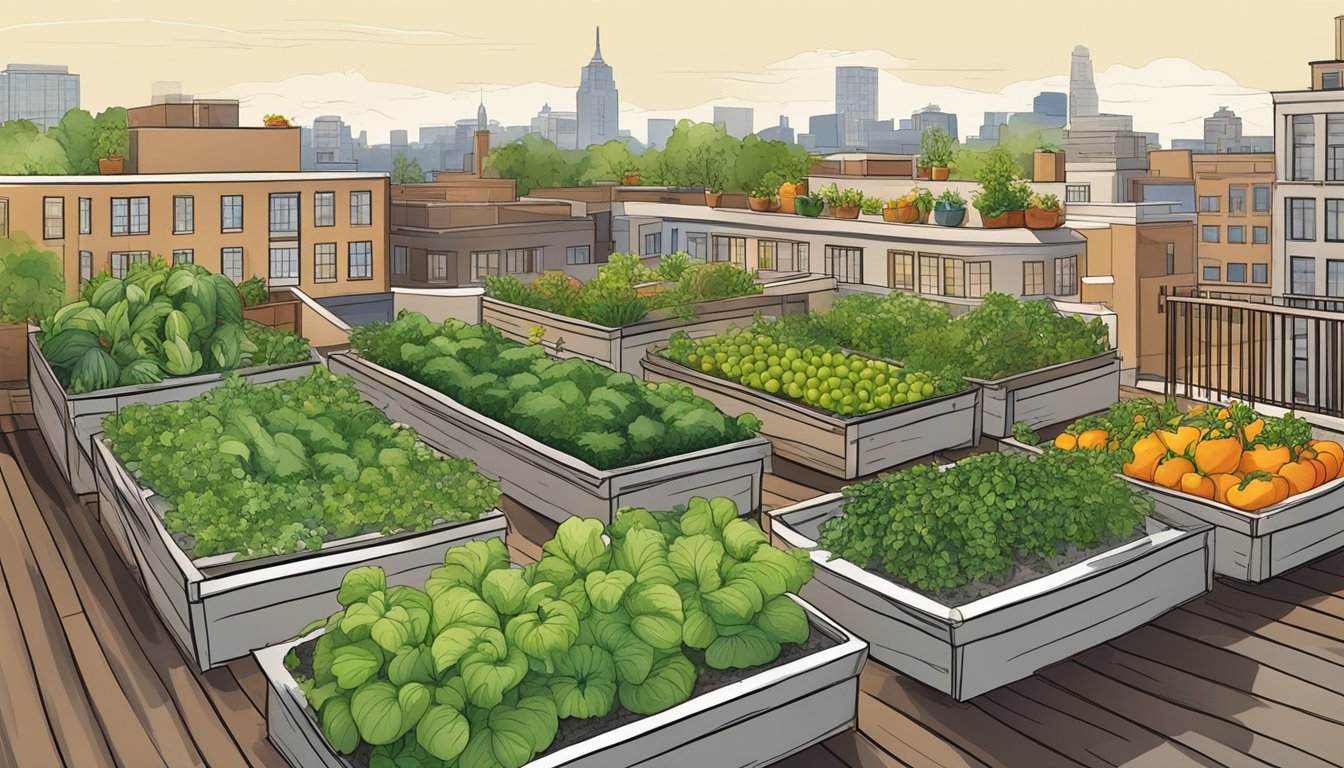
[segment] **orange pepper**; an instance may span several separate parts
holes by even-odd
[[[1277,474],[1270,477],[1275,489],[1275,500],[1273,503],[1278,503],[1283,501],[1291,495],[1291,486],[1285,478]]]
[[[1179,490],[1185,493],[1212,500],[1216,491],[1215,483],[1209,478],[1194,472],[1189,472],[1180,477]]]
[[[1344,469],[1344,447],[1339,442],[1327,440],[1313,440],[1309,444],[1317,453],[1319,459],[1321,454],[1328,454],[1334,459],[1332,479],[1339,476]],[[1327,461],[1326,466],[1328,470],[1332,467]]]
[[[1121,473],[1129,477],[1147,482],[1153,482],[1155,472],[1162,457],[1160,456],[1153,456],[1142,460],[1136,458],[1134,462],[1122,464]]]
[[[1306,460],[1311,463],[1317,474],[1316,486],[1324,485],[1330,479],[1326,465],[1317,458],[1311,457]]]
[[[1106,441],[1110,435],[1104,430],[1086,430],[1079,435],[1077,439],[1077,446],[1079,449],[1088,450],[1104,448]]]
[[[1227,493],[1227,503],[1235,508],[1247,511],[1255,511],[1276,503],[1278,491],[1273,480],[1273,476],[1264,472],[1258,471],[1247,475],[1239,484],[1229,489]]]
[[[1161,462],[1154,473],[1153,480],[1155,484],[1164,486],[1168,488],[1177,489],[1180,484],[1182,476],[1195,471],[1193,463],[1184,457],[1176,456]]]
[[[1167,430],[1157,430],[1155,433],[1168,450],[1179,456],[1186,454],[1191,444],[1201,437],[1200,429],[1192,426],[1178,426],[1175,431]]]
[[[1201,473],[1208,474],[1228,473],[1237,469],[1240,463],[1242,448],[1240,440],[1235,437],[1203,440],[1196,444],[1194,450],[1194,462]]]
[[[1275,473],[1281,466],[1291,460],[1289,448],[1282,446],[1271,448],[1258,444],[1251,449],[1243,452],[1239,464],[1240,471],[1244,474],[1255,472]]]
[[[1245,426],[1242,431],[1242,436],[1244,444],[1250,444],[1260,435],[1264,428],[1265,424],[1263,418],[1258,418]]]
[[[1054,439],[1054,446],[1059,449],[1068,451],[1074,449],[1077,445],[1077,437],[1068,433],[1062,433]]]
[[[1228,473],[1229,474],[1218,474],[1210,475],[1209,478],[1214,484],[1214,500],[1226,504],[1228,490],[1240,484],[1243,478],[1237,475]]]
[[[1290,496],[1306,492],[1316,486],[1317,476],[1316,470],[1309,459],[1300,459],[1297,461],[1289,462],[1280,467],[1278,473],[1288,484],[1290,488]]]

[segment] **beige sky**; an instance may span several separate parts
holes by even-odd
[[[728,96],[771,64],[808,50],[879,50],[908,61],[898,74],[905,82],[995,91],[1009,83],[1064,73],[1074,44],[1090,46],[1098,73],[1114,63],[1140,67],[1159,57],[1180,57],[1229,75],[1241,86],[1267,90],[1301,88],[1307,79],[1306,60],[1334,57],[1332,19],[1344,6],[1323,0],[1288,0],[1272,7],[1267,2],[1187,0],[1051,3],[972,0],[900,3],[851,2],[843,13],[826,10],[842,5],[814,1],[736,2],[601,0],[569,3],[574,10],[560,14],[558,2],[403,1],[394,3],[344,2],[140,0],[124,3],[61,0],[50,3],[8,3],[0,23],[0,53],[7,62],[65,63],[82,76],[84,106],[146,103],[151,80],[181,80],[189,93],[212,93],[235,83],[278,81],[301,73],[356,72],[367,78],[447,92],[485,84],[548,83],[572,88],[591,49],[593,24],[602,23],[604,57],[615,66],[623,100],[647,109],[672,110]]]

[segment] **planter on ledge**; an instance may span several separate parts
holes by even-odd
[[[839,207],[834,207],[830,208],[832,217],[839,219],[858,219],[861,209],[859,206],[843,206]]]
[[[933,211],[935,223],[941,226],[948,227],[957,227],[962,225],[965,221],[966,211],[965,207],[959,208],[953,208],[947,207],[940,202],[935,204],[934,211]]]
[[[1025,223],[1028,228],[1035,230],[1046,230],[1058,228],[1062,222],[1062,211],[1058,210],[1048,211],[1034,208],[1030,208],[1025,211]]]

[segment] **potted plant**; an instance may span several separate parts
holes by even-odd
[[[857,219],[861,211],[863,196],[862,192],[854,188],[840,189],[833,183],[821,191],[822,198],[831,211],[832,218]]]
[[[774,184],[773,171],[754,186],[748,196],[748,203],[750,210],[758,212],[769,212],[779,207],[779,200],[778,185]]]
[[[1030,185],[1019,177],[1017,166],[1011,156],[1000,147],[989,152],[985,165],[979,175],[980,188],[974,196],[972,203],[981,214],[983,227],[988,228],[1021,227],[1025,225],[1025,210],[1033,194]]]
[[[936,199],[933,211],[935,221],[938,225],[948,227],[958,227],[965,221],[966,207],[966,202],[962,195],[956,190],[948,189],[941,193]]]
[[[825,201],[820,193],[798,194],[794,199],[795,214],[810,217],[819,217],[823,210],[825,205]]]
[[[882,215],[882,211],[884,206],[884,202],[881,198],[864,196],[860,204],[861,212],[865,215],[875,216]]]
[[[292,127],[297,118],[287,118],[279,114],[268,114],[263,117],[263,122],[266,127],[278,127],[285,128]]]
[[[1066,158],[1064,149],[1056,145],[1046,143],[1036,149],[1033,155],[1033,180],[1038,183],[1064,182],[1066,178]]]
[[[928,169],[928,175],[924,176],[921,171],[921,176],[936,181],[943,181],[948,179],[950,174],[950,168],[955,140],[940,127],[934,126],[923,131],[921,135],[921,151],[919,165]]]
[[[882,212],[884,220],[897,223],[923,223],[934,206],[934,199],[930,191],[921,187],[916,187],[901,197],[890,200],[884,207]]]
[[[1053,194],[1037,194],[1032,196],[1028,208],[1025,213],[1025,223],[1028,228],[1040,230],[1057,228],[1061,223],[1062,216],[1061,207],[1057,196]]]
[[[120,123],[103,122],[95,123],[93,140],[95,151],[99,154],[98,166],[100,174],[105,175],[121,174],[124,170],[124,153],[128,151],[129,139],[128,133],[125,125]]]
[[[621,184],[625,186],[638,186],[641,182],[641,174],[639,168],[632,164],[625,167],[622,172],[621,179]]]
[[[779,210],[782,213],[796,213],[795,201],[798,196],[807,194],[807,188],[806,181],[784,181],[780,186],[778,190]]]

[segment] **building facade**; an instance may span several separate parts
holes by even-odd
[[[749,107],[734,107],[714,106],[713,111],[713,123],[724,126],[728,135],[741,139],[754,133],[754,109]]]
[[[595,50],[589,63],[582,69],[580,85],[577,94],[577,116],[576,120],[577,148],[583,149],[592,144],[600,144],[619,138],[619,93],[614,80],[613,70],[602,58],[600,47],[600,28],[597,33]]]
[[[1086,47],[1079,45],[1074,48],[1071,58],[1070,81],[1068,99],[1068,118],[1095,116],[1099,114],[1099,99],[1093,76],[1093,67],[1089,51]]]
[[[60,65],[9,64],[0,74],[0,123],[21,119],[28,120],[44,131],[57,125],[66,112],[80,107],[80,75],[69,73],[68,67]]]
[[[779,115],[779,121],[777,125],[768,127],[757,132],[757,136],[763,140],[770,141],[778,141],[790,144],[795,143],[795,137],[794,130],[791,126],[789,117],[785,115]]]
[[[839,142],[832,146],[848,148],[857,148],[865,146],[866,139],[863,129],[864,121],[878,119],[878,70],[873,67],[843,66],[835,69],[835,112],[843,120],[843,130]]]
[[[542,109],[531,121],[530,130],[555,145],[558,149],[567,150],[576,148],[577,140],[577,116],[575,112],[553,111],[548,104],[544,104]]]

